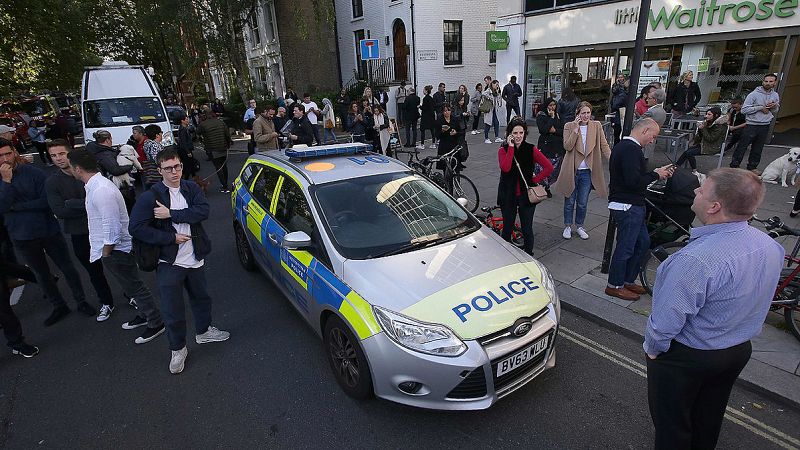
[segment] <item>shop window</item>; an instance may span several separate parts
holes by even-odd
[[[606,51],[598,51],[570,54],[568,75],[569,85],[577,97],[592,104],[593,108],[592,113],[596,120],[603,121],[608,109],[610,98],[610,89],[614,76],[615,51],[610,50]]]
[[[589,1],[585,0],[556,0],[556,7],[567,6],[576,4],[581,3],[586,3]]]
[[[462,64],[462,21],[443,21],[444,53],[444,65],[458,65]]]
[[[555,4],[554,5],[554,0],[525,0],[525,11],[528,12],[540,11],[554,8]]]
[[[363,17],[363,5],[362,0],[351,0],[352,4],[352,15],[353,19]]]
[[[524,116],[532,118],[542,109],[544,100],[551,97],[556,99],[560,98],[562,89],[563,65],[563,58],[561,54],[555,55],[540,55],[527,57],[527,71],[525,81],[526,85],[525,94]]]

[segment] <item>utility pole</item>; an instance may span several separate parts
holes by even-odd
[[[636,99],[638,92],[638,85],[640,76],[642,61],[644,57],[645,43],[651,3],[651,0],[641,0],[639,11],[635,44],[631,72],[629,80],[629,84],[626,110],[623,127],[623,135],[629,135],[632,129]],[[601,273],[608,273],[609,266],[612,253],[616,229],[612,219],[609,215],[608,224],[601,268]]]

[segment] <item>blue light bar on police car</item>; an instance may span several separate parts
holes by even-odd
[[[318,157],[341,155],[349,155],[368,152],[372,150],[372,145],[361,143],[344,143],[342,144],[335,144],[311,147],[303,147],[299,148],[295,147],[286,150],[285,153],[289,158],[300,160]]]

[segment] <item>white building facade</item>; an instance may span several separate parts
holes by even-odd
[[[494,29],[497,11],[497,0],[445,0],[441,1],[423,0],[335,0],[338,45],[340,56],[341,77],[346,87],[358,80],[372,78],[373,84],[390,88],[389,116],[396,116],[395,89],[404,80],[416,87],[420,95],[424,85],[433,85],[434,92],[439,82],[445,82],[447,92],[455,92],[461,84],[467,85],[469,93],[487,75],[495,76],[495,52],[486,51],[486,32]],[[367,63],[360,61],[360,39],[378,39],[380,59]]]
[[[268,92],[275,98],[284,96],[285,92],[284,79],[279,38],[275,15],[274,0],[259,0],[255,13],[250,16],[244,31],[246,58],[247,64],[254,87]]]

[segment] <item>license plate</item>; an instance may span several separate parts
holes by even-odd
[[[496,376],[499,377],[518,368],[523,365],[528,361],[534,358],[547,348],[549,341],[549,334],[532,345],[513,355],[501,361],[497,365],[497,371]]]

